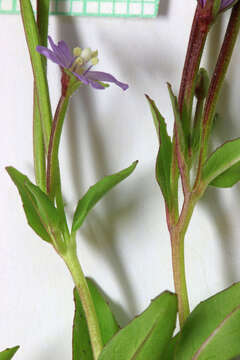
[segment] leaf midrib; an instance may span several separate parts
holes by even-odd
[[[233,315],[239,310],[240,310],[240,305],[233,310],[233,311],[228,314],[225,318],[212,332],[203,343],[194,355],[192,359],[193,360],[197,360],[203,351],[205,350],[207,346],[221,330],[226,323],[226,322],[230,320]]]

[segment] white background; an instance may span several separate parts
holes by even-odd
[[[196,1],[162,0],[158,19],[123,19],[51,17],[49,32],[56,41],[62,39],[68,42],[70,46],[99,48],[100,63],[96,69],[111,72],[121,81],[129,83],[130,87],[126,93],[114,85],[104,91],[82,88],[74,95],[64,127],[60,157],[64,191],[69,217],[73,212],[77,201],[91,185],[104,176],[128,166],[132,161],[139,159],[139,164],[134,174],[107,195],[88,217],[78,236],[79,257],[86,274],[96,280],[108,297],[118,320],[123,325],[150,304],[150,300],[166,289],[173,290],[170,244],[166,227],[162,195],[154,178],[154,168],[158,145],[154,128],[144,93],[148,93],[157,103],[167,121],[169,131],[172,131],[173,118],[166,86],[167,81],[171,82],[176,93],[179,85],[186,47]],[[1,122],[0,163],[1,202],[0,277],[0,349],[20,343],[21,347],[16,356],[16,360],[71,360],[71,330],[73,314],[72,280],[63,262],[49,245],[39,239],[27,225],[17,191],[4,170],[5,166],[12,165],[33,179],[32,144],[32,75],[20,16],[1,16],[0,27],[0,43],[1,47],[0,68],[1,79],[0,96]],[[195,211],[186,239],[186,259],[187,279],[192,309],[201,301],[240,279],[240,239],[239,232],[240,188],[239,184],[230,190],[209,189]],[[240,47],[238,43],[222,94],[219,109],[221,116],[215,128],[215,145],[240,134],[239,102],[240,82]],[[205,55],[205,64],[212,71],[228,14],[224,14],[215,26],[210,38]],[[53,109],[59,95],[59,72],[57,66],[49,63],[49,75]]]

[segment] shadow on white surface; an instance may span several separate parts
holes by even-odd
[[[170,4],[170,0],[160,0],[159,10],[158,12],[158,16],[166,16],[168,13]]]

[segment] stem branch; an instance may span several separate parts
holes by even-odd
[[[240,1],[233,7],[223,43],[217,62],[215,69],[214,74],[211,81],[206,100],[203,118],[203,130],[201,142],[201,147],[198,168],[198,172],[196,182],[196,186],[200,180],[202,167],[207,155],[209,137],[212,123],[215,113],[217,103],[219,96],[228,68],[240,29]]]

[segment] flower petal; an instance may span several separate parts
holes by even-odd
[[[90,85],[96,89],[105,89],[105,86],[100,82],[110,82],[114,83],[125,91],[128,87],[128,85],[124,83],[118,81],[115,77],[108,73],[96,71],[91,71],[92,65],[84,71],[81,75],[75,72],[70,69],[72,65],[76,58],[72,55],[70,50],[67,44],[63,40],[59,41],[57,45],[56,45],[51,37],[52,36],[48,36],[48,40],[52,49],[52,50],[42,46],[37,46],[36,49],[39,53],[43,55],[55,63],[62,67],[70,70],[82,83],[86,85]]]
[[[62,40],[58,42],[58,47],[60,48],[67,58],[72,58],[73,56],[68,46],[65,41]]]
[[[80,75],[73,71],[72,72],[80,81],[86,85],[88,85],[90,83],[88,79],[83,75]]]
[[[36,50],[42,55],[43,55],[50,60],[55,63],[59,65],[59,66],[63,66],[64,68],[64,65],[59,58],[54,52],[47,48],[39,45],[36,48]]]
[[[93,88],[101,90],[104,90],[105,88],[102,84],[97,81],[91,80],[89,80],[89,83]]]
[[[89,80],[109,82],[115,83],[115,84],[123,89],[123,90],[127,90],[129,86],[127,84],[120,82],[114,77],[111,74],[103,72],[95,71],[87,71],[85,74],[85,75]]]
[[[67,44],[63,41],[58,42],[58,45],[55,44],[51,37],[52,36],[48,36],[48,39],[54,53],[59,60],[59,64],[60,62],[62,67],[69,68],[74,60],[74,58],[71,54],[70,49],[69,49]]]
[[[84,75],[80,75],[74,72],[72,72],[80,81],[86,85],[91,85],[93,88],[102,90],[106,88],[101,84],[98,82],[94,80],[89,79]]]
[[[63,60],[64,58],[65,67],[68,68],[71,66],[74,60],[75,59],[71,53],[71,52],[67,44],[62,40],[63,41],[58,42],[58,49],[59,55],[60,53]]]

